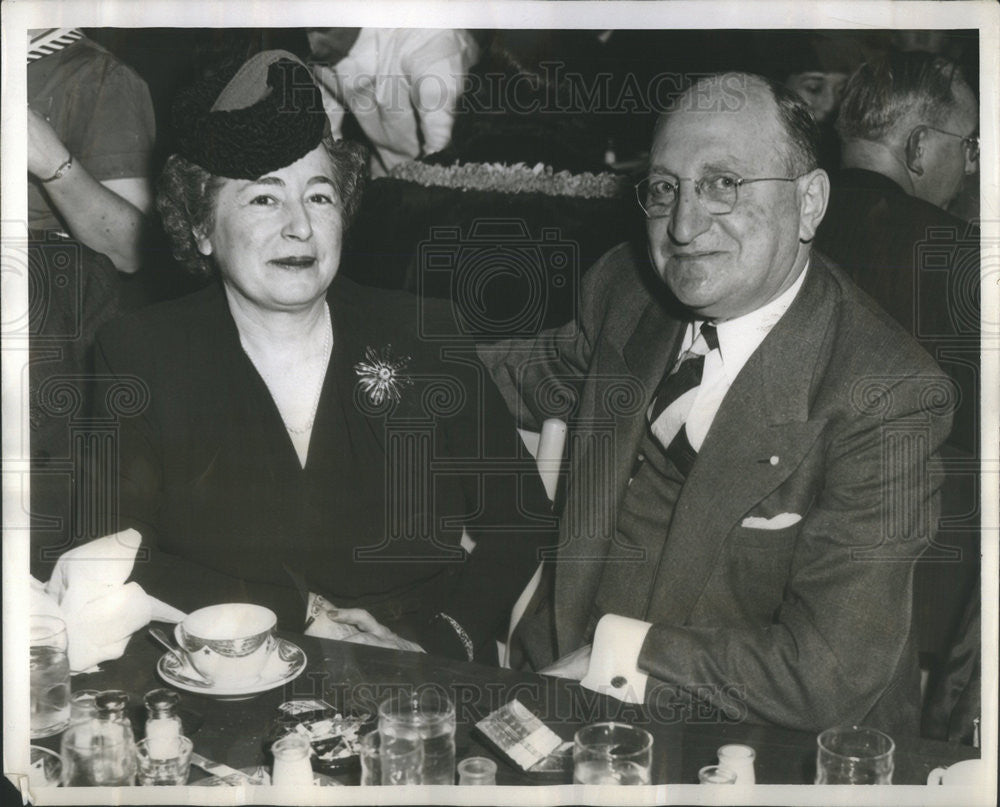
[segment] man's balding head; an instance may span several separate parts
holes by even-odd
[[[808,107],[796,93],[769,79],[755,74],[729,72],[707,76],[694,81],[658,119],[654,133],[654,142],[659,132],[673,114],[686,110],[707,110],[710,104],[735,112],[746,105],[766,106],[769,99],[773,104],[774,113],[787,141],[787,169],[796,175],[815,169],[818,165],[819,145],[821,134]]]

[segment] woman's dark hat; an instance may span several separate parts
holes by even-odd
[[[321,93],[307,67],[289,51],[272,50],[258,53],[242,65],[231,78],[225,75],[205,79],[179,96],[174,108],[178,154],[214,175],[242,179],[254,179],[295,162],[319,145],[327,126]]]

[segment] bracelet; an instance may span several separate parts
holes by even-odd
[[[437,614],[437,617],[442,619],[448,623],[455,631],[462,644],[467,656],[467,660],[471,662],[474,658],[474,648],[472,640],[457,620],[447,614],[442,612]]]
[[[71,153],[69,157],[65,162],[60,165],[52,176],[46,179],[41,179],[40,181],[43,185],[59,179],[67,173],[73,167],[73,158]]]

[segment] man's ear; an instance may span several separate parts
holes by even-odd
[[[905,145],[905,160],[908,170],[912,173],[918,176],[922,175],[924,172],[923,162],[926,148],[925,140],[927,135],[927,129],[923,126],[917,126],[910,132]]]
[[[800,222],[799,235],[800,241],[807,243],[812,241],[825,213],[829,199],[830,187],[829,177],[823,169],[817,168],[800,178],[799,185]]]

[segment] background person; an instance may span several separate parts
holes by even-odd
[[[820,130],[819,163],[826,171],[834,170],[839,164],[839,142],[833,127],[847,79],[857,66],[865,60],[867,50],[863,41],[852,33],[836,32],[765,32],[756,37],[755,44],[761,54],[762,72],[790,89],[806,103]]]
[[[314,73],[323,90],[333,135],[340,136],[345,108],[350,111],[374,149],[371,166],[373,176],[383,176],[399,163],[439,151],[450,143],[457,101],[462,89],[465,75],[479,57],[479,47],[470,33],[461,29],[328,28],[307,30]]]
[[[926,52],[891,53],[861,66],[850,79],[836,124],[842,143],[843,169],[832,176],[830,207],[817,235],[817,246],[837,261],[845,271],[934,356],[954,378],[962,394],[955,429],[949,440],[971,456],[978,436],[979,290],[979,229],[948,213],[946,208],[978,166],[978,106],[975,95],[955,63]]]
[[[952,379],[957,400],[953,429],[942,452],[946,465],[941,497],[942,531],[917,568],[915,604],[923,668],[928,676],[928,690],[942,695],[931,699],[923,725],[928,736],[972,735],[972,719],[978,712],[978,689],[957,684],[955,671],[967,675],[979,665],[959,663],[979,641],[978,623],[968,617],[979,604],[980,547],[979,478],[965,470],[979,459],[981,329],[980,325],[980,236],[978,228],[944,209],[966,183],[978,195],[978,106],[973,89],[955,62],[927,52],[892,53],[862,65],[850,79],[836,127],[843,137],[844,169],[833,175],[829,210],[817,234],[817,246],[830,256],[935,358]],[[964,691],[968,697],[952,728],[947,726],[956,691]]]
[[[149,162],[155,137],[155,123],[149,92],[137,74],[76,29],[29,30],[28,111],[29,228],[33,230],[55,230],[65,227],[75,239],[109,258],[120,272],[135,273],[142,264],[142,236],[152,199]]]
[[[93,341],[99,328],[146,293],[137,274],[149,256],[146,250],[147,218],[152,199],[150,162],[156,132],[152,105],[146,83],[130,68],[77,29],[29,29],[27,79],[28,250],[31,350],[29,376],[32,485],[30,505],[33,521],[31,570],[44,580],[62,549],[75,539],[94,536],[86,494],[73,498],[74,473],[81,459],[72,431],[89,411],[87,376],[93,372]]]

